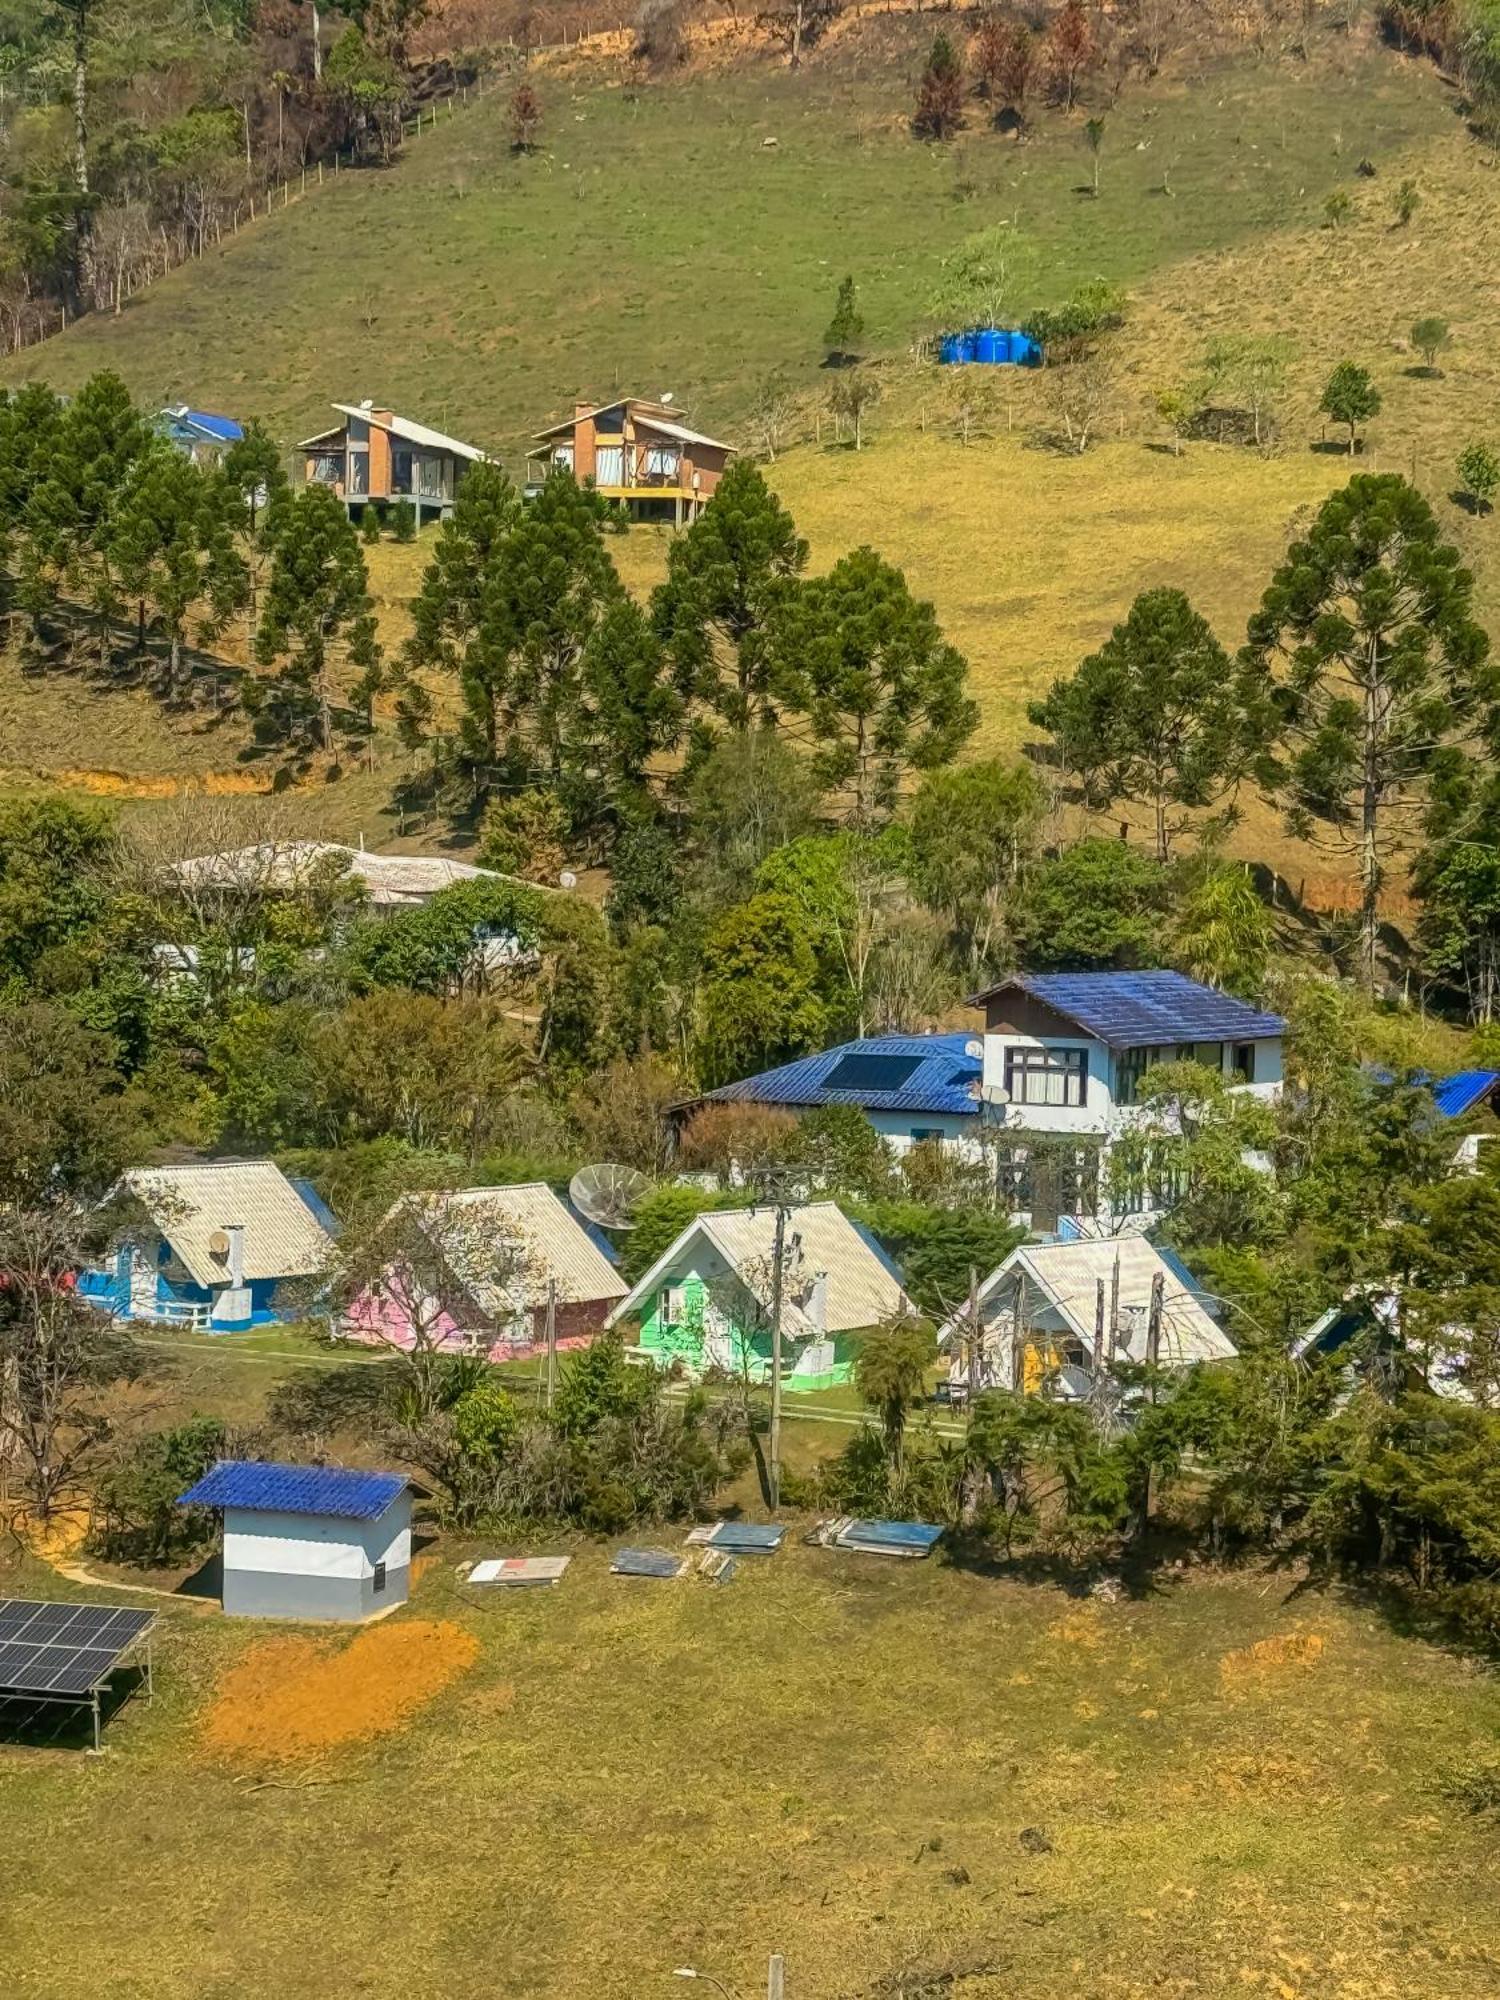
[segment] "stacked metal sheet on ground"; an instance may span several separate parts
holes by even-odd
[[[515,1587],[555,1586],[569,1566],[571,1557],[517,1557],[486,1559],[475,1564],[469,1573],[468,1582],[475,1584]]]
[[[915,1559],[926,1557],[941,1538],[944,1529],[931,1523],[856,1519],[852,1517],[841,1517],[820,1524],[809,1538],[820,1546]]]
[[[692,1529],[686,1539],[689,1546],[706,1546],[738,1555],[770,1555],[779,1549],[787,1531],[783,1524],[766,1524],[726,1520]]]
[[[670,1579],[682,1576],[690,1566],[690,1558],[666,1550],[625,1548],[617,1551],[611,1565],[611,1573],[626,1576],[662,1579]]]

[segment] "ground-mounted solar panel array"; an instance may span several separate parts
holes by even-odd
[[[87,1698],[106,1679],[122,1655],[154,1622],[153,1612],[112,1607],[0,1599],[0,1694]]]

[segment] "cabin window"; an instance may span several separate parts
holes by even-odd
[[[358,496],[366,495],[369,490],[369,456],[367,450],[351,450],[349,456],[349,490],[351,495]]]
[[[1080,1107],[1086,1102],[1087,1052],[1083,1050],[1019,1047],[1007,1049],[1005,1057],[1005,1085],[1011,1104]]]
[[[372,1591],[375,1595],[385,1592],[387,1577],[387,1564],[382,1560],[373,1564]]]
[[[412,476],[413,456],[410,450],[398,450],[393,453],[393,491],[399,494],[411,493],[412,488]]]
[[[681,1325],[686,1317],[686,1299],[685,1288],[681,1286],[668,1286],[663,1289],[661,1297],[661,1318],[666,1325]]]
[[[1236,1044],[1233,1053],[1233,1069],[1239,1082],[1249,1084],[1255,1082],[1255,1043]]]
[[[1134,1048],[1120,1052],[1116,1059],[1115,1080],[1115,1100],[1118,1105],[1127,1106],[1135,1104],[1140,1081],[1146,1070],[1153,1064],[1164,1059],[1167,1052],[1152,1048]]]
[[[680,455],[676,448],[654,447],[647,449],[643,456],[644,476],[648,479],[676,482],[679,473]]]
[[[344,458],[342,453],[330,451],[317,454],[311,462],[310,475],[313,482],[335,486],[342,481],[344,473]]]
[[[599,447],[596,457],[596,485],[603,487],[617,487],[624,484],[624,446]]]

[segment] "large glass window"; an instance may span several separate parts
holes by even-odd
[[[1026,1047],[1007,1049],[1005,1057],[1005,1085],[1011,1104],[1041,1106],[1082,1106],[1086,1100],[1087,1050]]]

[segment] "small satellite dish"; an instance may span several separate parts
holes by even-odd
[[[1004,1106],[1010,1103],[1010,1094],[1004,1086],[984,1084],[981,1088],[981,1099],[986,1103],[998,1106]]]
[[[981,1038],[971,1038],[964,1044],[964,1054],[968,1059],[979,1061],[983,1059],[984,1051],[984,1044]]]
[[[569,890],[576,888],[578,879],[575,873],[570,870],[563,870],[559,877],[559,883],[562,889]]]
[[[575,1209],[588,1220],[606,1229],[627,1230],[634,1226],[634,1211],[653,1185],[647,1176],[635,1168],[615,1163],[600,1163],[581,1168],[569,1184],[569,1198]]]
[[[229,1235],[223,1230],[214,1230],[210,1236],[208,1245],[211,1255],[217,1260],[227,1260],[230,1248]]]

